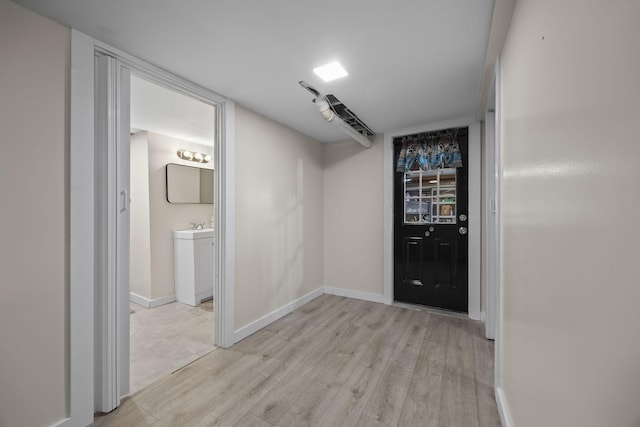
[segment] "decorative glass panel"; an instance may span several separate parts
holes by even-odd
[[[456,223],[456,168],[429,170],[430,171],[417,170],[405,172],[404,177],[405,200],[404,205],[404,224],[419,224]]]

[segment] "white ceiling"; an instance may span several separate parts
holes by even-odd
[[[180,139],[205,145],[213,146],[215,133],[215,107],[134,76],[131,76],[131,128],[134,129],[150,131]]]
[[[327,0],[310,2],[298,0],[251,1],[225,0],[13,0],[35,11],[210,89],[278,122],[283,123],[320,141],[344,140],[346,136],[335,127],[324,123],[311,101],[311,95],[296,83],[304,79],[323,93],[333,93],[377,133],[399,128],[465,116],[473,116],[479,103],[484,62],[488,39],[493,0]],[[339,60],[351,75],[343,79],[324,84],[313,74],[312,69],[334,60]]]

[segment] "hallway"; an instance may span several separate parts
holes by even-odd
[[[121,425],[194,426],[214,425],[297,426],[305,425],[332,426],[412,426],[496,426],[500,424],[493,393],[493,342],[484,339],[481,323],[405,308],[328,295],[322,295],[294,312],[228,349],[217,349],[183,369],[158,381],[123,401],[122,406],[110,414],[96,418],[95,426]]]

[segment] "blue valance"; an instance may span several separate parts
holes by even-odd
[[[411,170],[416,160],[420,169],[425,171],[428,170],[462,167],[462,158],[457,140],[457,130],[442,132],[430,133],[408,136],[401,139],[402,146],[396,167],[396,172],[405,172]]]

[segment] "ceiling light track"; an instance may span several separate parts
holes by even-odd
[[[314,95],[314,100],[313,100],[325,121],[333,124],[339,128],[349,136],[366,148],[370,148],[373,144],[368,137],[376,134],[337,98],[331,94],[325,96],[303,80],[298,83]]]

